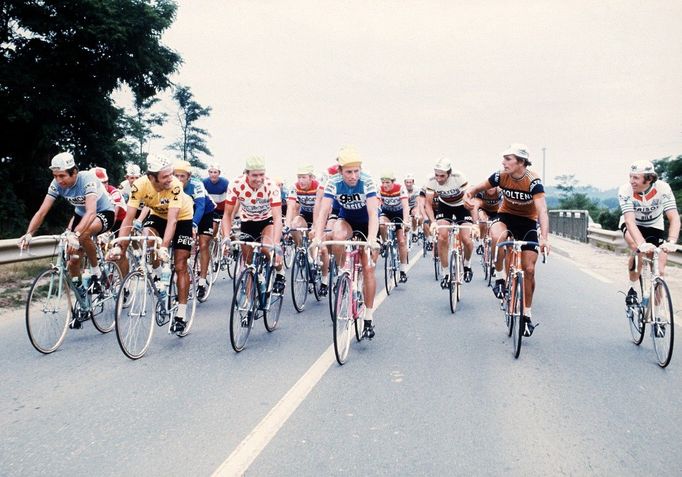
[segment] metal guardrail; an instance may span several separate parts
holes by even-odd
[[[593,226],[588,228],[588,235],[589,243],[594,246],[614,251],[620,253],[629,253],[629,248],[623,237],[622,232],[606,230],[596,226]],[[668,254],[668,262],[682,267],[682,254],[678,245],[678,252]]]
[[[592,220],[587,210],[548,210],[550,225],[550,231],[555,234],[576,240],[586,243],[588,242],[588,228]]]
[[[54,255],[57,241],[43,240],[38,241],[30,246],[30,255],[25,252],[20,255],[20,251],[18,247],[18,243],[19,239],[4,239],[0,241],[0,264],[5,264],[50,257]]]

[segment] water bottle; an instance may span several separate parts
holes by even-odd
[[[259,274],[259,284],[261,296],[265,297],[267,283],[266,282],[266,275],[264,270],[260,270],[262,271]]]
[[[89,288],[91,280],[91,272],[89,268],[83,271],[82,276],[82,283],[83,287],[87,290]]]
[[[159,285],[159,290],[164,293],[168,288],[170,284],[171,272],[170,265],[166,263],[162,267]]]

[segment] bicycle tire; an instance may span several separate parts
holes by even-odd
[[[384,259],[384,276],[385,288],[387,296],[390,296],[391,291],[394,287],[393,281],[392,274],[394,274],[393,266],[392,247],[389,242],[387,249]]]
[[[671,296],[667,284],[663,279],[659,277],[654,281],[654,288],[649,309],[654,314],[651,317],[651,334],[654,348],[659,366],[663,368],[667,367],[671,360],[674,346],[674,313]]]
[[[296,247],[292,239],[282,241],[283,254],[283,258],[284,264],[287,269],[291,268],[293,264],[293,260],[295,256],[296,251]]]
[[[219,276],[221,271],[222,251],[222,246],[220,238],[216,237],[213,237],[210,242],[210,262],[209,264],[211,285],[216,282]]]
[[[302,249],[298,249],[294,256],[294,260],[291,267],[291,288],[292,300],[295,310],[300,313],[304,310],[308,292],[307,264],[306,262],[305,251]]]
[[[438,244],[434,243],[434,254],[433,258],[434,272],[435,280],[438,281],[440,280],[440,262],[437,251],[437,245]]]
[[[119,293],[116,304],[116,315],[115,326],[117,339],[121,351],[129,358],[133,360],[141,358],[148,350],[153,335],[157,302],[150,278],[140,271],[133,271],[126,276],[121,285],[121,290],[129,290],[129,296],[126,301],[123,293]]]
[[[398,286],[399,282],[399,278],[400,264],[398,249],[396,247],[395,242],[392,248],[392,276],[394,288]]]
[[[631,338],[634,344],[639,346],[643,340],[645,332],[645,325],[644,321],[645,315],[645,308],[640,304],[626,306],[626,316],[628,320],[629,328],[631,334]],[[643,285],[641,275],[639,278],[639,297],[643,297]]]
[[[333,323],[335,308],[336,290],[335,286],[336,284],[337,266],[336,261],[334,255],[330,253],[329,256],[328,288],[328,302],[329,306],[330,318]]]
[[[92,297],[92,307],[93,311],[92,320],[94,327],[101,333],[106,333],[110,332],[115,328],[116,310],[116,304],[122,281],[121,272],[119,266],[113,262],[104,262],[102,266],[104,279],[100,282],[102,291],[99,295]]]
[[[354,317],[354,325],[356,340],[358,342],[362,341],[364,329],[364,319],[365,313],[363,280],[363,276],[360,271],[356,279],[357,295],[355,302],[352,306]]]
[[[209,265],[207,269],[207,275],[206,279],[205,292],[202,298],[200,300],[197,296],[197,300],[199,303],[203,303],[207,301],[211,293],[214,281],[213,276],[214,272],[213,269],[213,265],[211,259],[209,259]],[[195,288],[198,287],[198,281],[200,277],[201,271],[200,254],[200,250],[197,250],[194,256],[192,271],[193,269],[193,275],[197,282],[196,283]]]
[[[457,279],[457,271],[458,267],[457,263],[459,259],[457,252],[453,250],[450,255],[449,266],[449,281],[448,285],[449,299],[450,309],[452,314],[456,314],[457,305],[458,301],[457,296],[457,290],[458,286]]]
[[[273,267],[269,275],[270,279],[267,288],[269,295],[267,299],[267,304],[266,309],[263,310],[263,319],[265,328],[269,332],[273,332],[277,327],[279,321],[283,299],[284,292],[280,293],[273,293],[273,288],[276,276],[276,272]]]
[[[321,289],[322,282],[321,271],[321,267],[320,265],[309,260],[306,253],[306,255],[308,266],[308,272],[309,280],[312,280],[312,288],[316,301],[320,302],[322,298]]]
[[[235,352],[241,352],[245,347],[252,327],[257,304],[255,276],[252,269],[248,268],[243,270],[236,282],[237,287],[232,299],[232,304],[230,314],[230,342]]]
[[[489,237],[486,241],[486,246],[488,251],[487,255],[488,265],[488,274],[487,283],[488,287],[492,287],[492,279],[494,275],[494,269],[495,271],[493,260],[493,255],[492,242]]]
[[[241,248],[237,248],[234,254],[234,259],[232,275],[233,281],[233,291],[236,290],[237,281],[244,269],[245,265],[243,262],[243,256]]]
[[[71,291],[66,274],[61,275],[58,269],[50,268],[40,273],[34,280],[27,297],[25,316],[27,332],[31,344],[40,353],[49,354],[58,349],[65,337],[72,318],[72,298]]]
[[[513,324],[512,315],[511,292],[511,288],[512,282],[508,277],[504,287],[504,295],[502,299],[501,305],[504,311],[507,330],[507,336],[511,337],[512,333]]]
[[[513,320],[512,327],[513,354],[515,359],[518,359],[521,349],[523,335],[525,328],[525,323],[523,317],[523,276],[517,273],[517,274],[513,279],[513,290],[512,304],[513,310],[511,315]]]
[[[189,334],[193,325],[196,315],[196,308],[198,300],[197,297],[197,292],[198,280],[197,276],[192,269],[188,269],[189,277],[189,283],[187,307],[187,316],[184,317],[185,323],[185,329],[177,335],[180,337],[184,337]]]
[[[346,362],[350,346],[351,335],[350,328],[353,320],[351,279],[348,273],[343,273],[339,278],[337,282],[337,296],[335,302],[335,311],[333,319],[333,339],[335,355],[337,361],[341,366]]]

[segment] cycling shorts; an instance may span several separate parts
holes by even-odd
[[[504,224],[509,232],[511,232],[514,239],[518,240],[538,242],[538,233],[539,225],[537,221],[528,218],[506,213],[499,213],[497,217],[493,222],[500,222]],[[538,252],[537,246],[527,245],[522,246],[522,250],[528,250]]]
[[[191,218],[186,220],[177,220],[175,231],[172,241],[172,245],[175,249],[191,251],[193,243],[192,230],[193,227]],[[156,232],[159,237],[163,238],[167,224],[167,220],[159,216],[151,214],[146,220],[142,226],[146,228],[151,228]]]

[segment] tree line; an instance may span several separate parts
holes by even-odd
[[[16,237],[23,233],[31,216],[38,208],[52,179],[48,168],[53,155],[62,151],[72,152],[81,171],[96,165],[106,168],[113,185],[122,180],[126,162],[144,165],[148,141],[159,137],[153,130],[169,120],[167,113],[157,112],[160,93],[171,88],[178,111],[176,120],[180,130],[180,137],[166,148],[197,166],[204,166],[200,155],[212,155],[207,144],[208,131],[197,126],[197,121],[209,115],[212,110],[195,101],[190,87],[173,84],[169,77],[177,72],[182,62],[179,54],[161,43],[161,36],[175,20],[178,5],[172,0],[72,0],[68,2],[53,0],[0,0],[0,198],[0,238]],[[62,229],[72,211],[63,203],[50,214],[43,231],[57,231]],[[129,88],[134,98],[131,113],[116,105],[112,94],[124,85]]]

